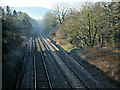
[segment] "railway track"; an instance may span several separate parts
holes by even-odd
[[[60,70],[58,66],[57,66],[49,52],[48,48],[46,46],[39,37],[38,40],[38,41],[42,51],[44,59],[46,66],[47,69],[48,67],[48,71],[51,83],[52,88],[71,88],[71,87],[67,81],[66,78]]]
[[[37,48],[40,53],[38,53],[41,57],[41,62],[37,62],[43,64],[39,66],[38,64],[38,68],[41,66],[43,66],[43,69],[41,70],[44,70],[39,72],[43,74],[43,73],[45,74],[41,77],[42,76],[38,77],[38,78],[42,77],[40,78],[46,77],[46,80],[47,84],[49,85],[46,85],[46,83],[44,83],[41,85],[39,86],[38,84],[39,88],[49,88],[52,89],[52,87],[49,75],[48,74],[48,70],[45,63],[44,56],[42,52],[41,46],[38,45],[38,40],[36,38],[36,44]],[[40,61],[39,58],[38,61]],[[41,69],[41,68],[40,67],[40,69]],[[45,82],[45,81],[44,80],[44,82]],[[41,83],[40,82],[40,84],[41,84]],[[42,86],[43,87],[41,87],[41,86]]]
[[[25,65],[27,66],[23,69],[25,69],[22,75],[23,77],[21,81],[22,82],[17,83],[16,88],[17,90],[18,88],[22,90],[23,89],[28,88],[32,88],[30,89],[36,90],[40,88],[52,88],[50,83],[49,78],[47,71],[47,69],[43,60],[42,52],[40,55],[40,51],[39,53],[36,49],[38,48],[36,45],[36,41],[33,37],[30,41],[29,46],[29,51],[30,55],[29,53],[29,58],[26,59],[28,59],[26,64]],[[26,61],[25,59],[24,62]]]
[[[46,44],[46,45],[49,50],[51,54],[54,59],[54,60],[58,66],[61,71],[62,71],[68,82],[72,88],[85,88],[85,85],[82,83],[81,82],[79,79],[69,68],[63,61],[55,52],[55,51],[46,40],[42,37],[44,44]]]
[[[63,60],[69,67],[69,69],[70,67],[72,71],[73,70],[75,74],[79,77],[86,86],[86,87],[91,88],[103,88],[103,86],[89,74],[85,69],[81,66],[71,57],[65,52],[63,48],[62,48],[54,42],[53,42],[48,38],[45,39],[52,45],[52,46],[56,51],[56,52]]]
[[[94,79],[88,72],[87,74],[87,71],[83,68],[76,62],[75,61],[74,59],[67,55],[65,51],[61,50],[61,48],[56,48],[58,47],[51,42],[50,41],[49,39],[45,38],[44,39],[41,35],[41,39],[42,38],[44,43],[45,43],[49,50],[55,61],[58,65],[67,78],[69,82],[70,82],[72,87],[75,88],[103,88],[101,84]],[[66,68],[67,70],[64,69]]]
[[[50,88],[51,90],[55,88],[103,88],[101,84],[98,82],[90,75],[72,58],[60,47],[53,42],[48,38],[46,37],[41,36],[36,38],[31,38],[29,42],[29,53],[26,53],[27,58],[24,60],[26,66],[22,76],[23,78],[21,82],[20,80],[18,84],[17,82],[17,88],[23,89],[24,88],[31,88],[35,90],[42,88]]]
[[[22,90],[24,88],[35,88],[35,82],[34,77],[36,77],[35,73],[34,75],[35,71],[34,64],[35,63],[34,60],[35,59],[34,54],[34,39],[32,38],[30,39],[29,48],[29,54],[28,58],[25,59],[24,62],[28,61],[27,62],[25,65],[27,66],[24,68],[25,70],[23,73],[23,78],[20,84],[20,89]],[[26,56],[25,55],[25,57],[26,57]]]

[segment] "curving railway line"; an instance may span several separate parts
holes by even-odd
[[[97,81],[81,66],[72,58],[58,45],[47,37],[43,37],[41,34],[39,37],[35,37],[30,39],[29,42],[29,46],[28,44],[29,51],[25,50],[29,53],[26,53],[24,61],[27,64],[23,64],[24,67],[21,75],[21,79],[18,80],[16,88],[22,88],[20,89],[27,88],[31,88],[35,90],[39,89],[40,88],[48,88],[52,89],[57,88],[103,88],[103,86]]]

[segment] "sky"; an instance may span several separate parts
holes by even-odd
[[[25,6],[29,7],[33,6],[32,7],[34,6],[35,7],[43,7],[51,9],[53,4],[57,2],[66,2],[70,4],[75,3],[81,2],[92,1],[90,2],[97,1],[111,1],[109,0],[0,0],[0,7],[1,5],[4,6],[2,5],[6,6],[7,5],[15,7],[27,7]]]
[[[0,6],[7,6],[14,7],[12,8],[18,11],[22,11],[28,13],[28,15],[35,19],[42,19],[45,14],[45,12],[48,10],[45,8],[52,9],[54,4],[60,2],[64,2],[70,4],[71,5],[75,4],[74,5],[78,4],[77,5],[81,2],[88,2],[86,1],[91,2],[98,2],[99,1],[100,2],[105,1],[103,2],[108,1],[112,1],[110,0],[0,0]],[[40,8],[43,7],[42,9]]]

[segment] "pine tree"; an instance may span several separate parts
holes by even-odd
[[[14,16],[18,15],[17,14],[16,10],[14,10],[13,13]]]

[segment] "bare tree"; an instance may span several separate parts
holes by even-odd
[[[57,17],[60,24],[64,23],[62,22],[65,21],[65,17],[67,14],[69,5],[67,3],[61,2],[62,3],[58,3],[54,4],[53,10]]]

